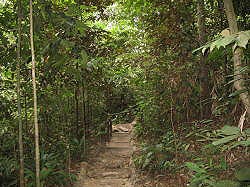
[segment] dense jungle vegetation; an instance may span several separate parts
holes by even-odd
[[[0,0],[0,7],[0,183],[0,187],[21,186],[39,187],[72,186],[77,177],[71,170],[74,164],[88,157],[89,150],[100,142],[106,141],[110,122],[114,124],[130,122],[136,117],[137,123],[134,128],[134,136],[140,149],[132,157],[137,171],[152,176],[167,176],[172,179],[183,180],[183,186],[234,186],[250,186],[250,130],[249,126],[250,108],[250,49],[248,44],[250,37],[250,0],[84,0]]]

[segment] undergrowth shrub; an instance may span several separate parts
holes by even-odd
[[[147,170],[148,170],[152,172],[157,171],[161,171],[172,170],[175,166],[175,165],[172,159],[173,159],[173,153],[170,151],[172,150],[167,148],[162,144],[155,144],[157,145],[153,145],[147,146],[149,145],[144,145],[142,149],[140,154],[135,157],[134,160],[135,165],[138,169]]]
[[[67,184],[69,184],[75,180],[76,178],[74,175],[67,172],[64,164],[65,160],[66,159],[62,158],[60,154],[52,153],[45,153],[42,149],[41,154],[41,164],[40,169],[41,167],[40,174],[41,186],[44,187],[55,187],[64,186]],[[35,187],[35,176],[36,176],[34,164],[27,165],[26,163],[25,172],[25,178],[27,182],[27,186],[30,187]],[[31,161],[31,159],[29,163],[33,163]]]
[[[16,161],[15,158],[8,157],[6,156],[0,155],[0,187],[9,187],[16,186],[17,184],[16,174],[18,166]]]

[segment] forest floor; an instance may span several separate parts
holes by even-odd
[[[78,179],[77,183],[76,183],[75,187],[123,187],[121,186],[128,187],[132,187],[131,181],[130,181],[132,170],[130,167],[130,161],[133,150],[133,148],[130,142],[130,132],[114,132],[110,142],[105,146],[103,146],[97,155],[91,155],[86,162],[81,163]]]
[[[78,172],[78,179],[74,187],[182,187],[187,186],[190,172],[184,168],[177,172],[165,171],[167,172],[161,174],[139,171],[135,169],[132,157],[136,155],[140,150],[140,146],[134,141],[131,127],[131,123],[129,124],[124,124],[118,128],[114,127],[117,132],[113,133],[111,141],[105,145],[100,144],[93,147],[88,157],[85,162],[78,163],[76,169]],[[230,152],[230,156],[226,153],[214,153],[209,150],[203,150],[201,146],[191,140],[188,142],[194,146],[194,150],[190,148],[189,152],[192,155],[185,155],[188,153],[179,156],[182,161],[182,166],[187,161],[193,162],[194,158],[202,158],[205,165],[207,158],[214,158],[214,166],[211,166],[211,169],[219,167],[221,164],[221,158],[225,158],[225,160],[228,164],[228,169],[216,172],[220,180],[231,178],[234,178],[233,175],[236,166],[240,166],[242,162],[245,166],[249,161],[249,156],[245,157],[242,153],[245,151],[241,150],[235,150],[235,152]],[[239,157],[235,155],[243,155]]]
[[[139,149],[135,146],[135,142],[133,141],[132,128],[131,123],[127,124],[121,124],[112,128],[119,132],[114,132],[110,142],[105,145],[97,146],[93,149],[88,158],[85,162],[80,163],[77,168],[78,172],[78,179],[74,187],[181,187],[186,186],[179,176],[167,175],[161,175],[155,176],[143,173],[139,173],[135,168],[132,161],[132,155]]]

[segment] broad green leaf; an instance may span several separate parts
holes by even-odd
[[[216,182],[214,186],[215,187],[240,187],[240,183],[235,181],[227,180],[223,180]]]
[[[231,36],[225,36],[227,37],[220,38],[215,41],[211,43],[210,48],[210,52],[212,52],[214,48],[220,49],[218,48],[223,47],[224,47],[224,48],[228,45],[235,41],[236,40],[234,35],[229,35]]]
[[[239,181],[250,181],[250,168],[249,167],[247,168],[242,168],[236,171],[235,176]]]
[[[86,51],[84,50],[82,50],[81,53],[81,59],[83,64],[87,64],[88,59],[88,55]]]
[[[203,54],[204,54],[207,49],[210,48],[210,52],[212,52],[214,48],[220,49],[218,48],[222,47],[226,48],[225,47],[231,44],[235,44],[233,46],[233,50],[234,50],[238,47],[246,48],[247,45],[250,39],[250,32],[248,29],[247,31],[243,31],[238,33],[236,33],[232,35],[221,37],[199,48],[194,50],[193,53],[194,53],[201,50]]]
[[[227,137],[225,137],[217,140],[211,143],[214,145],[218,145],[225,144],[237,138],[239,136],[237,135],[232,135]]]
[[[210,52],[212,52],[214,48],[218,46],[219,44],[221,39],[217,40],[216,41],[211,43],[210,48]],[[218,47],[218,48],[219,48],[220,47]]]
[[[250,140],[245,140],[247,141],[243,141],[235,142],[232,146],[228,147],[227,147],[223,150],[227,150],[225,149],[230,150],[236,147],[241,146],[246,147],[250,146]]]
[[[227,36],[223,38],[221,42],[221,46],[225,47],[224,48],[228,45],[235,41],[235,37],[231,35],[229,36]]]
[[[245,146],[245,147],[250,146],[250,138],[249,140],[243,141],[240,142],[240,145]]]
[[[197,164],[192,162],[186,162],[185,165],[187,167],[191,170],[196,172],[199,173],[206,173],[206,170],[202,168]]]
[[[221,129],[219,131],[226,135],[235,135],[239,133],[240,131],[240,129],[239,128],[234,126],[229,126],[227,125],[225,126]]]

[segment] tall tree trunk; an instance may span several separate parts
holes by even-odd
[[[24,105],[25,119],[25,131],[27,134],[28,130],[28,119],[27,104],[27,93],[24,93]]]
[[[82,78],[82,84],[81,88],[82,96],[82,108],[81,106],[82,110],[82,124],[84,139],[84,155],[86,155],[86,138],[87,132],[86,119],[86,115],[85,102],[84,93],[85,95],[83,80]]]
[[[23,130],[21,108],[20,89],[20,72],[21,54],[21,31],[22,33],[21,26],[22,17],[21,10],[22,7],[21,0],[18,0],[17,2],[18,14],[18,33],[17,52],[17,61],[18,59],[17,68],[17,96],[18,114],[19,132],[19,152],[20,166],[19,171],[20,183],[20,187],[24,187],[25,186],[24,179],[24,163],[23,138]]]
[[[233,51],[234,67],[234,86],[237,91],[240,91],[247,90],[245,85],[244,84],[244,77],[242,73],[240,73],[240,69],[243,67],[242,58],[243,54],[243,50],[240,48],[235,48],[237,49]],[[224,6],[228,21],[231,34],[233,34],[239,32],[239,28],[238,27],[235,13],[232,0],[224,0]],[[239,95],[240,99],[244,105],[247,111],[248,119],[250,116],[250,102],[249,93],[246,91]]]
[[[209,79],[208,68],[206,64],[206,56],[205,56],[202,54],[201,53],[200,60],[200,66],[199,64],[200,70],[199,74],[200,80],[200,117],[201,119],[209,117],[211,112],[210,111],[211,108],[209,102],[210,104],[209,97],[210,99],[209,86]],[[204,0],[198,0],[197,8],[198,18],[197,24],[198,24],[199,39],[200,45],[203,45],[205,42],[205,21],[204,4]]]
[[[79,133],[80,128],[79,119],[79,87],[78,82],[75,89],[75,117],[76,119],[75,124],[76,122],[76,127],[75,132],[78,138],[80,137],[80,131]]]
[[[35,53],[34,46],[33,27],[33,4],[32,0],[30,0],[30,44],[31,48],[32,64],[32,75],[33,91],[34,109],[34,118],[35,136],[35,153],[36,171],[36,187],[40,187],[40,159],[39,142],[39,128],[38,123],[37,104],[37,99],[36,88],[36,84],[35,65]]]

